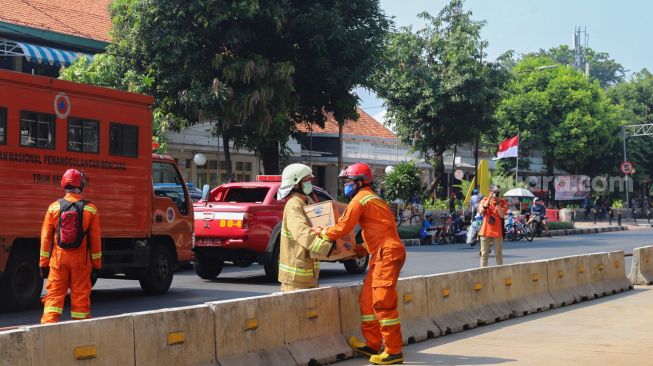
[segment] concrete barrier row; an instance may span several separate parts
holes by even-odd
[[[352,335],[360,336],[360,312],[358,304],[361,285],[336,288],[330,287],[242,299],[213,302],[203,305],[138,313],[74,322],[26,327],[0,333],[0,365],[73,365],[77,364],[92,365],[205,365],[212,364],[244,366],[261,365],[316,365],[329,363],[354,356],[346,342],[346,337]],[[404,344],[416,342],[446,334],[622,291],[631,288],[624,272],[624,252],[611,252],[522,263],[400,279],[397,289]]]
[[[633,253],[631,271],[628,278],[633,285],[649,285],[653,284],[653,246],[647,246],[645,247],[634,248]]]

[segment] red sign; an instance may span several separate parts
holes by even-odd
[[[621,172],[625,174],[630,174],[633,172],[634,168],[632,163],[628,161],[624,161],[621,165]]]

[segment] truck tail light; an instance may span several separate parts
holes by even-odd
[[[243,223],[242,227],[244,231],[245,230],[249,229],[250,226],[253,226],[254,218],[255,220],[255,215],[250,213],[245,213],[243,217]]]

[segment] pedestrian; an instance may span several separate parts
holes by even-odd
[[[478,189],[474,189],[472,193],[473,193],[470,199],[470,203],[471,215],[472,220],[475,218],[478,211],[478,204],[483,197],[479,193]]]
[[[589,216],[591,209],[591,197],[590,193],[587,193],[582,203],[582,208],[585,209],[585,218],[586,220]]]
[[[58,322],[63,311],[65,297],[70,288],[71,318],[77,320],[90,318],[91,273],[97,274],[102,266],[100,219],[97,207],[89,201],[82,200],[82,193],[87,180],[84,174],[75,169],[69,169],[63,174],[60,185],[65,191],[65,197],[49,205],[42,227],[40,254],[40,269],[42,277],[47,279],[46,294],[43,298],[44,310],[40,323],[53,323]]]
[[[398,311],[398,298],[396,287],[400,271],[405,261],[406,252],[397,232],[395,219],[388,205],[372,190],[373,176],[370,166],[363,163],[356,163],[341,172],[339,178],[344,182],[344,195],[352,199],[343,214],[335,225],[327,228],[314,228],[315,232],[320,234],[325,240],[336,240],[346,235],[353,230],[356,225],[360,225],[364,241],[370,254],[369,269],[363,283],[359,301],[362,321],[361,328],[364,342],[353,336],[348,339],[348,343],[356,352],[369,356],[372,364],[390,365],[403,362],[401,326]],[[384,351],[379,354],[382,345],[386,345]]]
[[[487,267],[490,248],[494,244],[496,256],[495,257],[497,266],[503,264],[502,248],[503,240],[503,229],[502,220],[507,211],[507,206],[506,202],[500,195],[500,187],[496,186],[492,186],[490,192],[490,196],[482,199],[479,205],[479,213],[484,216],[479,235],[481,246],[481,256],[480,267]]]
[[[437,231],[438,227],[434,225],[432,212],[426,212],[422,221],[422,225],[419,232],[419,236],[422,242],[423,243],[427,243],[430,241],[431,245],[435,243],[436,229]]]
[[[281,200],[291,195],[284,208],[281,231],[278,280],[281,284],[281,291],[286,292],[301,289],[318,288],[319,261],[310,257],[311,252],[328,256],[335,250],[335,245],[330,241],[324,240],[313,232],[304,211],[304,206],[314,203],[309,196],[313,190],[312,185],[313,177],[311,168],[303,164],[289,164],[282,172],[282,180],[276,199]]]
[[[453,213],[455,210],[456,203],[456,199],[457,197],[455,192],[451,192],[450,196],[449,205],[449,213]]]

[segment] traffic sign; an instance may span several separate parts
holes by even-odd
[[[634,167],[632,163],[628,161],[624,161],[621,165],[621,172],[625,174],[632,174],[634,170]]]

